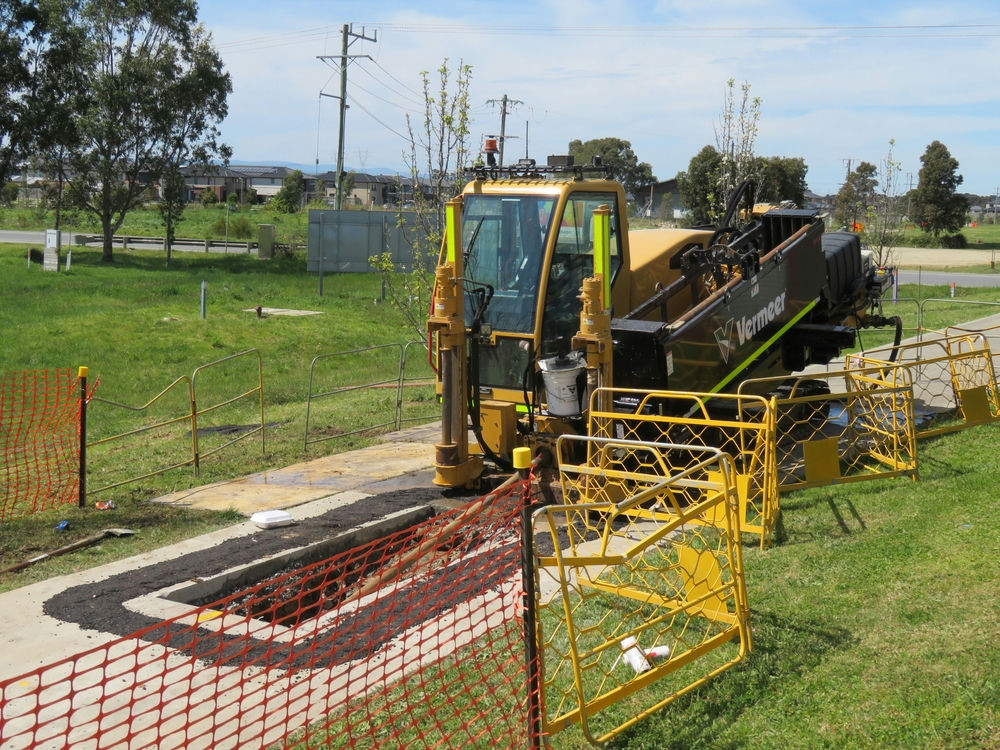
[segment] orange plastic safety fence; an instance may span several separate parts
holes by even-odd
[[[181,616],[0,684],[0,745],[4,748],[54,747],[91,748],[221,748],[530,747],[522,603],[520,509],[527,484],[521,481],[508,489],[324,560],[280,574]]]
[[[77,375],[68,368],[5,373],[0,378],[0,522],[78,501],[79,485],[79,436],[80,404]]]

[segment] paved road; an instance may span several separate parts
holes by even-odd
[[[912,270],[903,269],[898,272],[898,279],[900,284],[943,285],[950,285],[953,281],[957,287],[993,287],[1000,286],[1000,272],[986,273],[976,273],[926,270],[928,269]]]
[[[43,248],[45,243],[45,231],[0,230],[0,243],[12,243],[37,245],[39,249]],[[214,240],[209,250],[214,253],[256,253],[256,244],[253,249],[248,251],[246,242],[238,242],[231,240],[227,246],[218,240]],[[131,238],[128,243],[129,248],[148,250],[163,250],[163,240],[145,242]],[[204,245],[200,240],[194,243],[175,242],[172,246],[173,251],[206,252]],[[70,235],[79,233],[74,231],[63,230],[62,237],[62,248],[68,248],[70,241]],[[87,242],[86,245],[92,247],[100,246],[101,242]],[[116,240],[115,247],[121,247],[120,243]]]
[[[33,231],[0,230],[0,242],[7,243],[30,244],[37,244],[44,247],[45,239],[45,232]],[[64,232],[64,239],[67,239]]]

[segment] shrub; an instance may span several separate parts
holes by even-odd
[[[967,240],[963,233],[958,233],[953,235],[942,235],[941,238],[942,247],[949,249],[963,249],[967,247]]]
[[[7,182],[3,187],[0,199],[5,205],[11,205],[16,202],[20,189],[18,184],[14,182]]]
[[[253,239],[256,235],[256,227],[246,216],[238,214],[230,214],[229,222],[228,235],[229,239]],[[225,215],[221,215],[213,222],[208,231],[211,236],[217,238],[222,238],[226,236],[226,219]]]
[[[231,237],[235,237],[243,239],[253,239],[256,235],[256,226],[250,222],[249,218],[243,215],[237,215],[230,218],[229,232]]]

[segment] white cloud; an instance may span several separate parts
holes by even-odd
[[[499,130],[499,110],[485,103],[504,94],[523,102],[508,115],[509,148],[522,155],[526,120],[530,150],[536,158],[564,150],[570,139],[615,136],[630,140],[640,159],[650,162],[659,178],[672,177],[705,144],[714,143],[713,122],[719,118],[726,79],[749,80],[753,94],[762,97],[759,153],[803,157],[809,166],[809,186],[821,192],[833,192],[843,179],[844,158],[879,160],[893,137],[905,169],[915,173],[927,142],[940,139],[960,162],[967,190],[985,192],[995,189],[996,143],[1000,143],[1000,103],[990,77],[1000,50],[1000,9],[978,1],[940,4],[906,2],[813,4],[736,0],[708,3],[680,0],[635,3],[622,0],[538,0],[530,2],[425,3],[416,8],[344,2],[333,5],[305,0],[279,4],[215,2],[201,11],[235,80],[224,132],[238,159],[313,162],[319,143],[320,161],[333,162],[336,146],[337,101],[318,97],[320,89],[338,94],[338,80],[316,56],[339,53],[341,24],[352,20],[378,34],[379,42],[355,42],[350,53],[371,55],[374,61],[359,60],[349,68],[349,93],[358,103],[348,111],[346,162],[351,167],[402,166],[403,141],[391,131],[405,132],[405,111],[419,115],[419,71],[438,67],[444,57],[472,65],[473,136]],[[977,30],[946,29],[943,24],[981,24]],[[885,27],[926,24],[937,28],[913,31]]]

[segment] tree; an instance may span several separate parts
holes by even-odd
[[[68,160],[71,193],[78,204],[99,218],[104,238],[102,261],[113,262],[112,238],[130,210],[140,203],[152,182],[169,171],[171,157],[180,144],[203,143],[206,147],[214,143],[215,127],[226,115],[226,100],[232,84],[211,44],[210,36],[197,24],[197,7],[194,0],[163,0],[150,4],[126,0],[83,0],[78,24],[86,31],[87,42],[81,46],[77,58],[79,70],[88,83],[73,101],[76,138]]]
[[[304,174],[299,170],[292,170],[282,179],[282,186],[274,198],[273,203],[277,210],[287,213],[296,213],[301,206],[304,192]]]
[[[878,183],[882,188],[874,191],[867,209],[865,225],[862,234],[862,244],[873,252],[873,261],[880,266],[892,266],[893,249],[900,241],[902,234],[899,224],[899,216],[898,179],[901,172],[901,165],[894,157],[894,139],[890,139],[887,155],[880,161]]]
[[[410,245],[414,265],[404,274],[397,274],[390,250],[368,258],[371,265],[379,271],[392,304],[402,313],[412,331],[423,341],[430,298],[433,288],[435,262],[443,239],[445,203],[461,189],[462,174],[468,158],[467,140],[469,135],[469,87],[472,68],[460,62],[452,72],[446,58],[438,69],[438,89],[432,93],[428,71],[421,72],[424,107],[423,122],[415,125],[408,114],[406,119],[410,146],[407,159],[413,192],[413,210],[404,213],[400,205],[397,217],[397,227],[406,228],[403,233]],[[427,192],[421,187],[422,173],[428,188]]]
[[[951,155],[945,145],[935,139],[927,148],[921,158],[922,167],[919,172],[919,181],[913,196],[912,218],[920,224],[924,231],[937,237],[943,232],[956,232],[963,226],[968,208],[968,199],[955,191],[964,179],[957,171],[959,164]]]
[[[761,98],[750,96],[751,85],[745,81],[741,84],[739,104],[737,100],[734,79],[730,78],[727,82],[720,122],[715,128],[716,145],[721,158],[718,180],[718,192],[723,203],[741,183],[749,178],[759,185],[761,164],[754,154],[760,112]]]
[[[719,191],[719,178],[722,160],[721,155],[713,146],[707,145],[691,159],[688,170],[677,173],[677,181],[682,203],[689,213],[689,223],[696,226],[711,224],[722,211],[724,202]]]
[[[217,74],[222,68],[221,60],[212,46],[210,36],[199,27],[192,31],[191,48],[187,50],[189,65],[187,73],[180,83],[175,105],[178,109],[168,131],[160,142],[159,169],[161,188],[159,208],[164,225],[166,240],[166,266],[170,264],[176,224],[180,222],[186,205],[181,167],[187,163],[199,169],[207,169],[214,159],[221,158],[223,164],[227,164],[231,154],[230,147],[219,142],[218,123],[227,111],[227,98],[232,86],[227,76],[221,79]]]
[[[656,181],[649,164],[645,162],[639,162],[629,141],[612,137],[606,137],[583,141],[576,139],[569,142],[568,151],[577,164],[590,164],[594,156],[601,156],[602,164],[609,169],[611,177],[622,184],[627,194],[633,197],[637,196],[640,188]]]
[[[677,177],[683,203],[688,210],[694,225],[706,225],[714,223],[724,211],[726,202],[736,187],[746,180],[753,180],[759,189],[762,171],[767,162],[755,156],[754,151],[761,100],[750,96],[750,83],[744,82],[740,88],[741,94],[738,104],[734,79],[728,79],[720,121],[715,127],[716,147],[707,146],[692,159],[686,172],[678,173]],[[776,190],[785,179],[776,164],[775,170]],[[794,185],[795,169],[788,174],[789,185]],[[804,161],[801,165],[802,190],[804,194]]]
[[[776,157],[759,157],[756,169],[759,181],[756,198],[757,202],[779,203],[785,201],[790,201],[801,208],[805,201],[806,182],[805,177],[808,169],[802,157]]]
[[[350,199],[356,184],[356,173],[352,170],[347,172],[341,177],[340,190],[342,191],[344,199]]]
[[[6,183],[13,169],[23,160],[48,149],[55,143],[66,140],[65,134],[71,123],[72,113],[66,103],[80,83],[74,68],[75,54],[83,39],[82,31],[67,22],[76,14],[76,3],[71,0],[30,2],[19,0],[4,0],[0,5],[0,184]]]
[[[857,231],[857,227],[866,220],[869,207],[874,206],[876,190],[878,183],[876,178],[877,168],[873,164],[863,161],[854,170],[850,172],[835,198],[835,219],[838,225],[845,227],[850,231]]]

